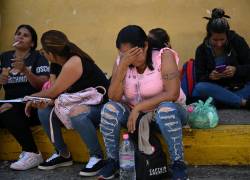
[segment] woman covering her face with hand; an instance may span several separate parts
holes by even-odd
[[[112,78],[108,93],[109,97],[111,101],[105,104],[102,110],[100,129],[104,139],[108,160],[106,166],[99,172],[99,177],[103,179],[110,179],[114,177],[119,168],[119,148],[120,130],[121,126],[127,127],[129,132],[134,133],[137,119],[141,112],[146,112],[155,111],[154,118],[155,122],[163,136],[168,146],[171,158],[173,162],[172,168],[173,170],[173,179],[187,179],[186,168],[183,160],[182,129],[182,125],[186,120],[186,112],[182,105],[183,103],[180,97],[180,84],[179,73],[176,62],[177,54],[173,50],[166,48],[159,50],[152,50],[152,46],[148,41],[147,35],[142,28],[136,25],[130,25],[123,28],[119,33],[116,40],[116,46],[118,50],[118,57],[113,67]]]

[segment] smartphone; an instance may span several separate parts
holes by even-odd
[[[225,70],[227,66],[225,65],[219,65],[215,67],[215,70],[220,73],[222,73],[224,70],[225,72]]]
[[[24,99],[24,101],[28,101],[39,102],[43,101],[47,103],[49,103],[53,100],[49,98],[36,97],[32,96],[25,96]]]

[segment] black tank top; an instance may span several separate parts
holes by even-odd
[[[91,62],[87,60],[81,59],[83,70],[83,72],[81,76],[67,91],[68,93],[72,93],[80,91],[90,87],[103,86],[104,88],[105,86],[106,92],[108,92],[109,82],[102,70],[93,62]],[[108,101],[108,97],[107,93],[106,94],[104,97],[104,103]]]

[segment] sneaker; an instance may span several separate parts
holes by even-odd
[[[100,171],[98,174],[98,178],[99,180],[104,179],[113,179],[116,175],[117,174],[119,169],[119,165],[118,161],[116,161],[112,159],[108,159],[106,163],[105,164],[105,165]]]
[[[80,171],[79,175],[82,176],[93,176],[97,175],[104,166],[105,165],[104,160],[101,159],[96,157],[90,157],[89,161],[84,168]]]
[[[73,164],[72,158],[71,155],[71,153],[68,158],[63,158],[65,157],[60,156],[60,154],[54,153],[51,157],[44,162],[39,165],[38,168],[38,169],[43,170],[50,170],[60,167],[69,166]]]
[[[10,168],[14,170],[27,170],[31,168],[37,167],[39,164],[43,162],[43,159],[41,153],[37,154],[38,153],[28,152],[23,151],[20,155],[19,158],[19,160],[15,162],[10,165]]]
[[[182,161],[174,161],[173,165],[172,166],[172,179],[175,180],[189,180],[187,173],[187,168],[184,162]]]

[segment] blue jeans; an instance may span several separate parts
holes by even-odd
[[[231,91],[223,87],[213,83],[205,82],[201,82],[197,84],[196,84],[192,95],[194,96],[192,97],[203,98],[213,97],[214,100],[230,106],[239,108],[243,99],[247,99],[250,98],[250,82],[246,84],[243,88],[237,91]]]
[[[183,160],[183,154],[182,131],[182,124],[185,124],[187,119],[187,114],[185,109],[180,105],[176,103],[168,102],[162,102],[158,107],[155,112],[155,116],[154,118],[158,127],[167,143],[170,155],[172,160],[175,161],[179,160]],[[104,105],[101,115],[101,120],[100,129],[103,136],[108,158],[115,159],[113,160],[118,160],[119,156],[119,150],[120,130],[121,126],[126,127],[126,125],[130,111],[127,106],[118,102],[110,101]]]
[[[95,106],[89,106],[89,111],[70,118],[73,128],[79,133],[81,137],[88,147],[90,156],[104,157],[99,143],[98,140],[96,132],[96,127],[98,127],[100,123],[100,116],[103,105],[99,105]],[[53,117],[53,122],[52,120],[53,125],[54,137],[55,140],[54,145],[57,151],[62,152],[67,152],[67,148],[66,144],[65,144],[62,136],[61,129],[62,124],[60,120],[54,116]],[[50,113],[53,107],[48,107],[44,109],[39,109],[38,112],[39,119],[49,138],[50,138],[50,130],[49,119]]]

